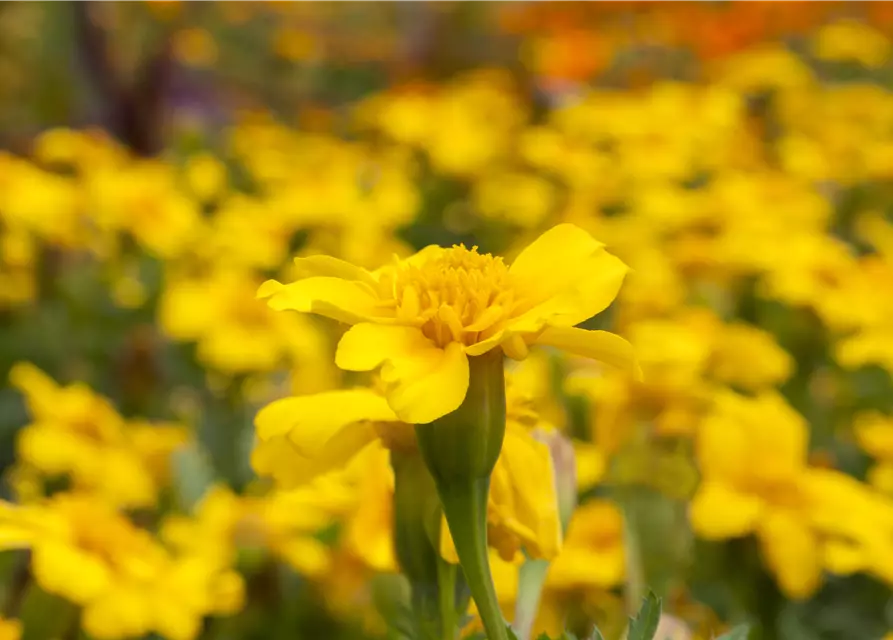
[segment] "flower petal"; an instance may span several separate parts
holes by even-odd
[[[342,369],[350,371],[370,371],[382,365],[384,361],[394,356],[400,357],[409,356],[415,352],[425,352],[437,349],[432,341],[423,335],[419,328],[395,325],[382,325],[371,323],[361,323],[353,326],[343,335],[338,345],[335,358],[336,365]]]
[[[374,287],[378,284],[369,271],[344,260],[325,255],[317,255],[306,257],[297,257],[294,261],[300,277],[332,277],[343,280],[364,282]]]
[[[822,577],[822,563],[821,550],[817,536],[810,528],[808,522],[793,513],[781,510],[773,510],[764,515],[757,531],[765,563],[775,575],[782,592],[790,599],[803,599],[813,594],[820,585]]]
[[[764,504],[759,498],[743,493],[724,483],[704,481],[691,501],[689,515],[693,530],[700,536],[709,540],[718,540],[744,536],[754,531],[764,511]]]
[[[396,417],[384,397],[367,388],[324,392],[312,395],[285,398],[275,401],[260,410],[255,418],[256,433],[261,440],[267,440],[276,436],[289,434],[292,441],[309,457],[341,429],[350,424],[363,421],[397,421]]]
[[[633,374],[637,379],[641,379],[641,370],[635,357],[632,345],[622,337],[609,332],[597,330],[592,331],[571,327],[547,327],[536,339],[537,344],[551,346],[577,355],[594,359]]]
[[[512,320],[509,325],[510,329],[517,332],[537,332],[544,326],[574,326],[600,313],[616,298],[628,268],[620,259],[602,250],[598,250],[590,256],[582,257],[562,276],[556,277],[551,268],[543,273],[550,284],[533,289],[535,304]]]
[[[544,299],[562,287],[569,275],[578,273],[580,261],[603,249],[604,245],[596,240],[587,232],[572,224],[567,223],[558,225],[545,232],[519,254],[512,264],[509,270],[515,282],[525,290],[536,291]]]
[[[291,309],[307,313],[316,313],[351,325],[381,314],[381,309],[378,305],[378,300],[370,287],[360,282],[345,280],[334,277],[312,277],[286,285],[271,279],[262,284],[257,293],[257,298],[269,298],[268,305],[275,310]]]
[[[382,372],[382,379],[389,383],[387,392],[388,402],[400,419],[411,424],[427,424],[457,409],[465,399],[469,383],[469,366],[467,357],[461,344],[452,342],[443,350],[433,347],[423,351],[403,354],[390,358]]]

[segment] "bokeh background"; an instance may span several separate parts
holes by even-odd
[[[573,222],[590,232],[632,267],[618,301],[588,325],[612,329],[634,343],[645,373],[642,383],[549,353],[536,354],[519,372],[539,413],[575,440],[580,511],[562,552],[580,575],[548,581],[543,604],[600,624],[607,637],[616,637],[631,606],[649,587],[662,595],[680,638],[711,638],[730,624],[748,622],[761,640],[878,640],[893,627],[893,112],[893,5],[879,2],[529,3],[5,2],[0,5],[0,463],[4,499],[27,506],[72,486],[166,548],[212,547],[229,596],[214,591],[187,622],[157,636],[188,639],[395,637],[401,589],[389,554],[370,547],[389,532],[387,501],[363,480],[338,495],[282,497],[256,478],[250,466],[254,413],[270,399],[351,385],[332,363],[339,327],[295,314],[275,314],[254,298],[260,281],[288,276],[291,256],[326,253],[372,268],[431,243],[476,245],[508,256],[557,222]],[[127,637],[126,629],[83,615],[89,608],[33,568],[26,550],[0,553],[0,614],[23,620],[26,638]],[[17,540],[6,505],[0,511],[0,543]],[[112,543],[95,532],[77,543],[97,552]],[[319,503],[326,503],[325,517],[299,518]],[[89,510],[65,517],[95,522]]]

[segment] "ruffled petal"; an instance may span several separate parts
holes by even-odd
[[[261,440],[267,440],[278,435],[288,435],[309,457],[341,429],[350,424],[365,421],[396,421],[397,417],[380,394],[368,389],[351,389],[325,392],[318,394],[285,398],[275,401],[260,410],[255,418],[256,433]]]
[[[346,261],[326,255],[316,255],[314,256],[295,258],[294,262],[298,272],[299,277],[331,277],[343,280],[363,282],[375,287],[377,282],[369,271]]]
[[[545,232],[520,253],[510,267],[509,271],[515,283],[522,291],[529,292],[535,299],[544,300],[565,288],[569,282],[574,282],[579,278],[581,262],[604,248],[603,244],[597,241],[587,232],[572,224],[567,223],[558,225]]]
[[[379,305],[373,289],[369,285],[356,281],[345,280],[335,277],[312,277],[286,285],[271,279],[262,284],[257,293],[257,298],[268,298],[268,305],[275,310],[293,310],[321,315],[349,324],[354,324],[381,315],[382,309]]]
[[[397,354],[389,359],[382,370],[382,378],[388,385],[387,396],[390,406],[402,421],[412,424],[427,424],[457,409],[465,399],[469,383],[469,366],[467,357],[461,344],[451,342],[444,350],[434,347],[422,351]]]
[[[537,303],[512,320],[508,327],[515,332],[532,333],[547,325],[571,327],[593,317],[608,307],[618,294],[628,268],[621,260],[601,249],[589,257],[581,257],[578,264],[574,265],[575,272],[565,274],[561,280],[552,275],[546,276],[551,284],[534,290]],[[543,270],[543,274],[553,274],[551,265]],[[545,290],[549,293],[542,297]]]
[[[597,330],[592,331],[571,327],[547,327],[536,339],[537,344],[554,347],[573,354],[594,359],[630,373],[639,380],[642,375],[641,370],[635,356],[632,345],[622,337],[609,332]]]

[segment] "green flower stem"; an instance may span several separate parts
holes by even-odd
[[[505,625],[497,600],[490,570],[487,542],[487,506],[491,474],[501,450],[505,429],[505,385],[502,352],[495,350],[485,355],[469,358],[469,387],[463,404],[455,411],[429,424],[417,425],[415,429],[420,452],[434,480],[467,584],[490,640],[508,640]]]
[[[472,481],[464,485],[452,484],[448,487],[440,487],[440,496],[462,569],[481,618],[487,637],[491,640],[508,640],[505,623],[499,605],[490,569],[487,542],[487,502],[489,491],[489,478]]]
[[[539,606],[542,590],[547,574],[550,563],[546,560],[540,559],[526,559],[519,569],[519,584],[513,625],[519,640],[527,640],[530,636]]]
[[[438,550],[442,512],[434,482],[418,452],[411,453],[391,451],[391,462],[395,476],[394,511],[395,549],[401,569],[411,585],[411,601],[416,634],[420,640],[455,640],[456,634],[455,594],[456,590],[456,569],[441,558]]]
[[[456,575],[458,567],[438,557],[438,579],[439,613],[442,631],[442,640],[455,640],[457,633],[458,615],[456,609]]]

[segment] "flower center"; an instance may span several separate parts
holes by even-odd
[[[495,333],[512,311],[515,302],[514,293],[509,280],[508,270],[501,257],[478,253],[477,247],[467,248],[462,244],[438,251],[421,264],[400,264],[395,277],[393,291],[399,319],[417,321],[426,336],[441,347],[451,342],[473,344]]]

